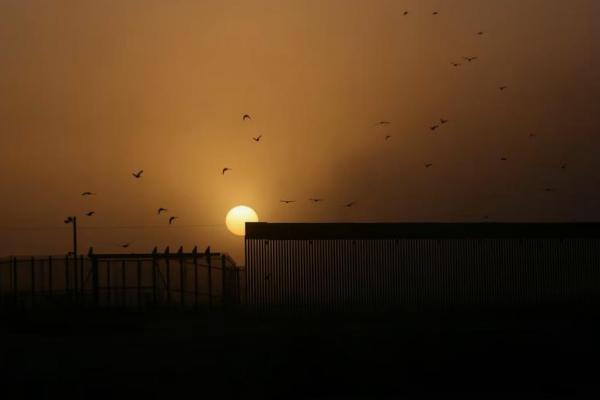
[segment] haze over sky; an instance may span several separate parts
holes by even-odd
[[[412,0],[317,0],[163,1],[1,0],[0,13],[0,255],[66,253],[70,248],[70,228],[61,222],[68,215],[77,215],[81,226],[80,248],[116,252],[120,243],[132,242],[132,251],[148,251],[154,246],[210,246],[242,260],[242,241],[225,231],[224,216],[230,208],[241,203],[253,207],[263,221],[480,221],[485,214],[495,221],[600,220],[600,3],[596,0]],[[180,218],[172,227],[155,210],[163,206]],[[442,118],[450,121],[434,132],[428,129]],[[135,180],[130,173],[143,168],[144,178]],[[326,202],[314,205],[306,199],[321,196]],[[81,191],[99,192],[95,197],[81,198]],[[279,199],[294,199],[299,202],[282,206]],[[392,121],[387,127],[374,126],[380,120]],[[98,215],[88,218],[81,214],[94,209]],[[244,113],[252,115],[252,121],[242,122]],[[260,144],[250,139],[262,133]],[[352,209],[341,205],[356,200]],[[222,167],[233,169],[222,177]],[[477,56],[469,63],[462,56]]]

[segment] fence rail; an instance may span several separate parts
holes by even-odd
[[[242,271],[226,253],[180,253],[169,254],[168,249],[165,253],[131,254],[95,254],[91,252],[86,256],[9,257],[0,259],[0,309],[7,309],[27,307],[72,305],[77,306],[112,306],[144,308],[162,306],[172,306],[199,309],[225,308],[239,306],[241,297],[240,278]]]

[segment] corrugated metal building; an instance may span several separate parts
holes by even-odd
[[[519,307],[549,304],[598,304],[600,299],[600,224],[594,223],[474,223],[314,224],[247,223],[246,228],[245,248],[246,256],[246,302],[250,309],[262,311],[339,311],[477,307]]]

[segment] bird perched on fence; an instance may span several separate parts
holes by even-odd
[[[72,223],[74,221],[73,217],[69,217],[65,219],[64,222],[66,224]]]
[[[175,216],[171,216],[169,219],[169,223],[170,225],[177,219],[179,218]]]
[[[140,171],[132,173],[133,174],[131,175],[137,179],[141,178],[142,175],[144,171],[142,170],[140,170]]]
[[[159,215],[163,213],[163,212],[167,212],[168,210],[168,209],[160,207],[159,209],[158,207],[157,214]]]

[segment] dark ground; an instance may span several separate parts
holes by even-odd
[[[525,394],[528,398],[587,397],[599,390],[600,317],[591,313],[551,310],[534,313],[503,313],[406,314],[384,317],[261,318],[238,314],[219,315],[189,314],[173,311],[138,313],[112,310],[107,311],[42,312],[0,317],[0,381],[3,394],[13,393],[18,398],[111,398],[125,396],[148,399],[220,397],[225,398],[419,398],[429,395],[453,393],[475,398],[507,398]]]

